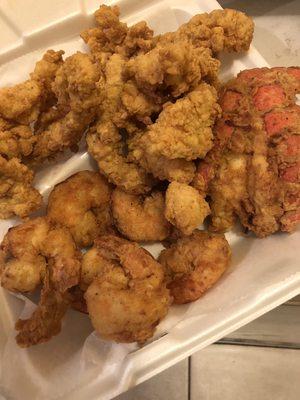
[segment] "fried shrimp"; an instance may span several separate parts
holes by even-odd
[[[160,192],[153,192],[145,197],[129,194],[117,188],[114,191],[112,195],[112,210],[115,223],[119,231],[127,238],[134,241],[160,241],[166,239],[170,231],[170,225],[164,216],[165,204],[164,195]]]
[[[162,268],[145,249],[141,248],[135,243],[113,236],[103,236],[95,241],[95,246],[99,254],[99,264],[102,271],[93,280],[86,292],[85,297],[89,314],[95,329],[103,339],[119,342],[143,342],[153,336],[156,326],[167,314],[171,300],[164,281],[164,273]]]
[[[112,229],[112,222],[110,216],[110,204],[111,188],[106,179],[97,172],[89,171],[80,171],[57,185],[50,194],[48,203],[47,214],[50,220],[69,229],[76,243],[80,247],[86,247],[92,245],[95,238],[100,235],[107,233]]]
[[[203,231],[195,231],[191,236],[182,238],[168,248],[162,251],[159,257],[159,261],[165,269],[168,281],[168,286],[174,299],[174,304],[182,304],[191,302],[196,300],[206,292],[211,287],[216,283],[228,267],[230,262],[231,252],[229,245],[224,235],[219,235],[213,234]]]
[[[29,319],[24,321],[18,321],[16,327],[20,332],[17,337],[17,341],[20,346],[25,347],[45,341],[49,339],[60,331],[61,319],[65,312],[68,295],[68,289],[79,283],[81,260],[81,254],[77,249],[70,232],[66,228],[53,226],[47,218],[36,218],[15,227],[11,228],[5,236],[0,248],[0,259],[1,285],[11,291],[24,293],[32,291],[43,283],[41,299],[37,309]]]
[[[166,199],[165,216],[167,220],[177,228],[185,235],[189,235],[201,224],[202,224],[207,215],[211,212],[208,204],[198,191],[194,188],[188,185],[175,182],[171,182],[166,192]]]
[[[0,218],[9,218],[13,216],[21,216],[19,217],[24,218],[38,209],[42,204],[42,197],[38,191],[32,186],[33,178],[33,172],[24,165],[16,158],[12,158],[10,161],[0,156]]]

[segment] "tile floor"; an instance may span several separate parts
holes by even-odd
[[[287,304],[281,306],[226,337],[219,342],[197,353],[146,382],[117,397],[116,400],[251,400],[300,400],[300,296]],[[253,16],[256,26],[254,44],[263,55],[271,66],[277,66],[300,65],[300,0],[229,0],[220,2],[224,7],[235,8],[244,11]]]

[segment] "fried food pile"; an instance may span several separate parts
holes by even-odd
[[[292,232],[300,221],[300,107],[295,103],[296,99],[295,95],[300,92],[300,67],[263,69],[243,70],[238,76],[223,87],[220,94],[220,102],[223,111],[222,118],[218,120],[215,129],[216,133],[215,146],[200,163],[193,185],[202,193],[210,195],[211,219],[211,231],[222,232],[231,228],[237,216],[244,227],[252,231],[259,237],[264,237],[278,231]]]
[[[81,36],[90,50],[89,54],[78,52],[63,60],[63,51],[48,50],[30,75],[30,79],[11,88],[0,89],[0,218],[19,216],[26,221],[9,229],[0,246],[0,283],[9,291],[26,294],[41,289],[40,300],[34,313],[27,319],[16,322],[17,344],[25,347],[44,342],[60,332],[62,319],[70,307],[89,314],[95,330],[106,340],[143,343],[152,337],[158,324],[167,314],[171,305],[195,301],[217,282],[230,265],[231,251],[224,234],[197,229],[211,213],[211,229],[217,232],[231,227],[236,214],[244,225],[261,237],[280,229],[291,231],[297,219],[299,208],[299,143],[296,130],[299,126],[299,113],[294,101],[295,91],[299,89],[299,72],[298,68],[246,71],[222,89],[218,77],[220,62],[216,56],[219,51],[236,52],[248,50],[253,36],[253,22],[247,15],[234,10],[219,10],[195,16],[175,32],[155,36],[144,21],[129,27],[119,20],[119,8],[102,5],[95,13],[95,27],[82,32]],[[30,215],[41,206],[42,197],[33,186],[34,174],[32,170],[66,150],[76,151],[78,143],[85,135],[88,151],[97,163],[99,171],[79,171],[55,186],[49,196],[45,216],[29,219]],[[162,242],[165,248],[156,261],[141,245],[146,242]]]

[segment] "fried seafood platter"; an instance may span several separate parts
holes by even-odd
[[[176,31],[157,35],[143,20],[130,26],[121,21],[119,7],[102,5],[94,14],[94,26],[80,33],[86,49],[64,57],[64,50],[47,50],[24,82],[0,89],[0,219],[16,218],[17,222],[4,235],[0,248],[0,284],[10,292],[27,296],[39,292],[39,301],[32,315],[16,322],[16,342],[21,348],[44,343],[61,332],[64,315],[72,308],[87,315],[100,338],[114,342],[143,344],[153,337],[156,328],[173,306],[197,301],[219,281],[231,266],[232,250],[224,234],[239,220],[243,229],[238,235],[262,238],[279,231],[294,232],[300,219],[300,114],[295,95],[300,91],[300,67],[244,70],[228,83],[219,81],[220,53],[246,53],[250,47],[254,28],[253,20],[243,13],[228,8],[196,15]],[[77,152],[80,145],[90,154],[90,168],[70,172],[66,179],[58,179],[44,200],[35,183],[35,177],[44,167],[57,173],[63,165],[61,156]],[[155,257],[143,247],[160,242],[162,251]]]

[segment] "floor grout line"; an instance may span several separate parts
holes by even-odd
[[[240,346],[257,347],[270,348],[283,349],[300,350],[300,344],[298,343],[282,342],[271,342],[273,341],[265,342],[260,340],[250,339],[252,340],[240,339],[233,339],[227,338],[229,339],[222,339],[215,343],[215,344],[222,345],[235,345]]]
[[[191,355],[188,359],[188,388],[187,399],[190,400],[191,400],[191,378],[192,380],[191,375],[192,362],[192,358]]]

